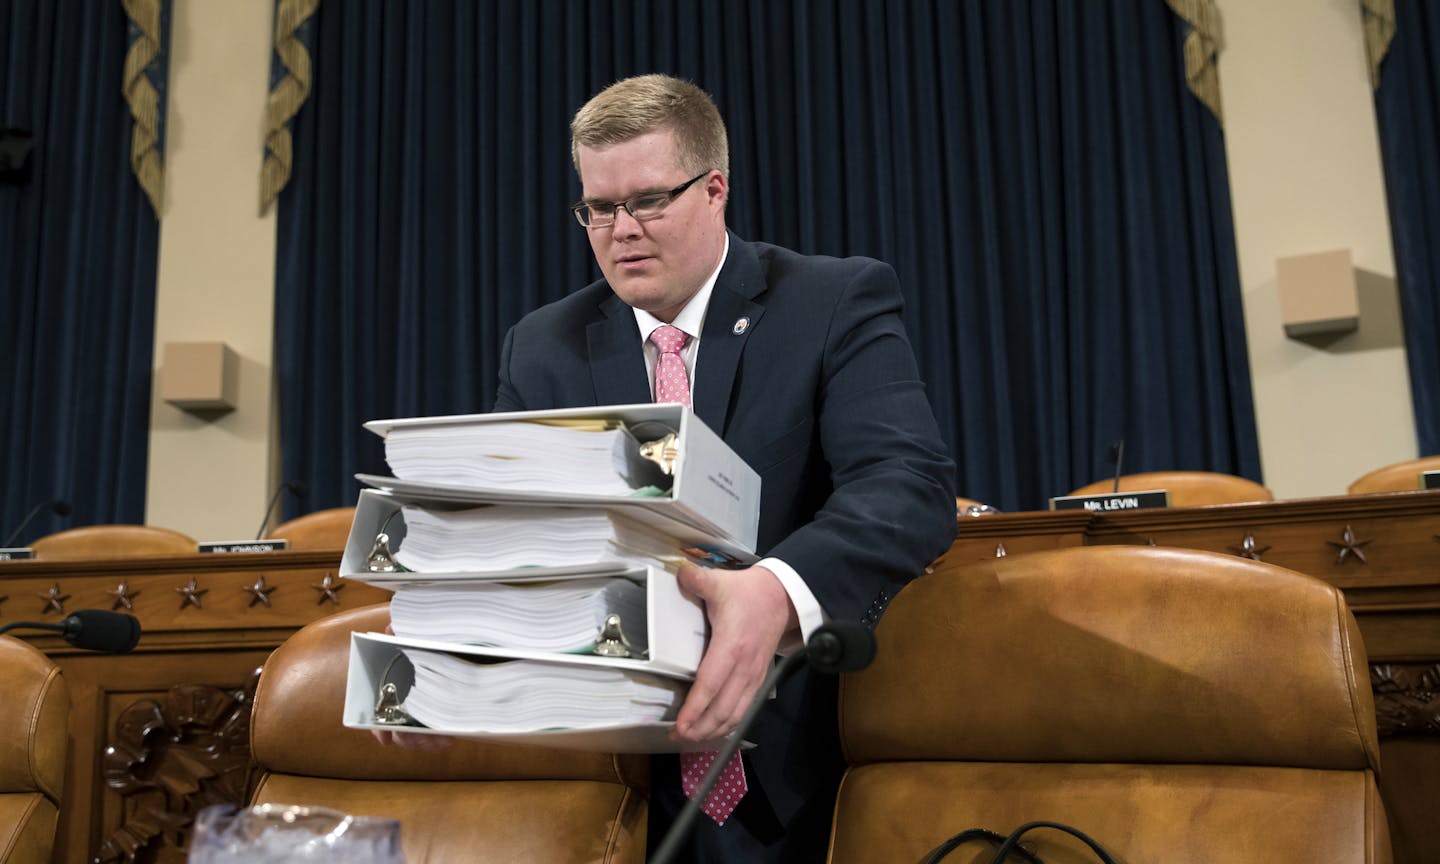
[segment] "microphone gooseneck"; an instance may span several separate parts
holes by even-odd
[[[1122,467],[1125,443],[1123,438],[1113,443],[1110,448],[1110,459],[1115,465],[1114,479],[1112,493],[1119,493],[1120,479],[1122,475]]]
[[[282,493],[287,490],[298,498],[304,496],[308,489],[305,483],[299,482],[284,481],[277,486],[268,503],[263,516],[262,521],[255,537],[256,541],[262,539],[266,527],[270,520],[276,505]]]
[[[53,514],[63,517],[68,516],[72,512],[69,503],[62,499],[52,499],[35,505],[22,520],[0,546],[10,547],[28,525],[42,510],[49,509]]]
[[[766,702],[771,691],[798,666],[807,661],[818,671],[825,673],[860,671],[872,662],[876,652],[876,640],[870,628],[856,621],[834,621],[821,626],[811,636],[804,649],[785,656],[773,666],[737,727],[718,752],[712,764],[666,834],[649,864],[669,864],[674,858],[691,825]]]

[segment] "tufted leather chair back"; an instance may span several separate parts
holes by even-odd
[[[1440,470],[1440,456],[1431,456],[1387,465],[1370,472],[1354,481],[1348,488],[1349,494],[1367,494],[1372,493],[1416,490],[1420,488],[1420,476],[1423,472]]]
[[[251,726],[252,756],[263,772],[251,803],[322,805],[349,813],[399,819],[407,864],[511,862],[594,862],[638,864],[644,860],[648,797],[647,757],[495,745],[473,740],[457,740],[440,750],[418,750],[378,744],[367,731],[344,728],[342,718],[351,631],[383,631],[388,622],[388,603],[332,615],[307,625],[287,640],[268,660],[257,688]]]
[[[1116,546],[1077,548],[1000,558],[980,565],[943,568],[912,583],[895,598],[878,627],[879,654],[870,669],[841,678],[840,728],[849,767],[838,795],[832,862],[915,861],[955,832],[977,826],[1006,833],[1025,822],[1044,819],[1070,823],[1096,838],[1128,864],[1390,862],[1391,853],[1385,815],[1376,787],[1378,748],[1366,658],[1356,625],[1338,590],[1314,578],[1255,561],[1189,550]],[[1052,864],[1094,860],[1055,831],[1039,835],[1038,854]],[[951,861],[980,860],[976,849]]]
[[[31,544],[36,558],[50,560],[104,558],[123,556],[138,556],[192,554],[196,552],[197,542],[188,535],[169,529],[146,525],[107,524],[73,528],[39,538]]]
[[[1139,473],[1121,476],[1119,486],[1120,492],[1130,492],[1163,489],[1170,491],[1170,506],[1182,507],[1266,501],[1274,500],[1274,495],[1269,489],[1244,477],[1214,472],[1177,470]],[[1091,495],[1114,492],[1115,482],[1112,478],[1094,482],[1068,493],[1070,495]]]
[[[289,550],[340,550],[345,549],[356,507],[338,507],[313,512],[280,524],[265,535],[269,539],[287,539]]]
[[[53,661],[27,643],[0,635],[0,717],[0,861],[4,864],[40,864],[49,860],[55,836],[65,771],[69,698],[65,683]]]

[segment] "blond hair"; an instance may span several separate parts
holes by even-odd
[[[728,138],[724,123],[713,101],[707,93],[691,82],[666,75],[650,74],[620,80],[599,92],[578,110],[571,122],[572,156],[576,171],[580,174],[579,147],[599,148],[624,142],[651,132],[668,129],[674,132],[680,166],[686,173],[693,174],[716,168],[728,178]]]

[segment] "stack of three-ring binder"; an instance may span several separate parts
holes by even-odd
[[[757,525],[760,478],[688,409],[678,405],[648,405],[375,421],[366,427],[384,438],[392,477],[366,475],[341,568],[342,575],[392,590],[391,634],[353,634],[344,723],[355,728],[381,728],[616,752],[658,752],[682,748],[667,735],[705,648],[706,626],[702,607],[679,590],[675,574],[684,562],[720,567],[752,564]]]

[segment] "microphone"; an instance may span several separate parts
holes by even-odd
[[[36,505],[24,518],[19,525],[6,539],[4,543],[0,543],[0,547],[10,547],[32,520],[43,510],[48,509],[55,515],[63,517],[68,516],[72,512],[69,503],[61,499],[53,499]]]
[[[830,674],[859,671],[869,666],[876,656],[877,645],[873,630],[857,621],[836,621],[818,627],[808,641],[804,652],[811,666],[821,673]]]
[[[141,626],[135,617],[121,613],[95,609],[76,611],[58,624],[31,622],[13,622],[0,627],[0,634],[19,628],[35,629],[59,632],[68,643],[78,648],[109,653],[127,653],[135,647],[141,635]]]
[[[298,498],[304,496],[308,490],[306,484],[302,482],[293,482],[285,481],[278,485],[267,506],[260,526],[254,539],[260,540],[271,517],[282,492],[288,490]]]
[[[857,621],[833,621],[816,629],[807,642],[805,649],[786,656],[773,666],[736,729],[718,752],[714,762],[670,828],[649,864],[667,864],[674,858],[684,837],[753,723],[775,686],[806,660],[816,671],[827,674],[858,671],[867,667],[875,659],[876,641],[872,629]]]
[[[1119,491],[1120,480],[1122,473],[1122,468],[1125,440],[1120,439],[1111,444],[1107,461],[1113,462],[1115,466],[1114,482],[1112,492],[1117,494]]]

